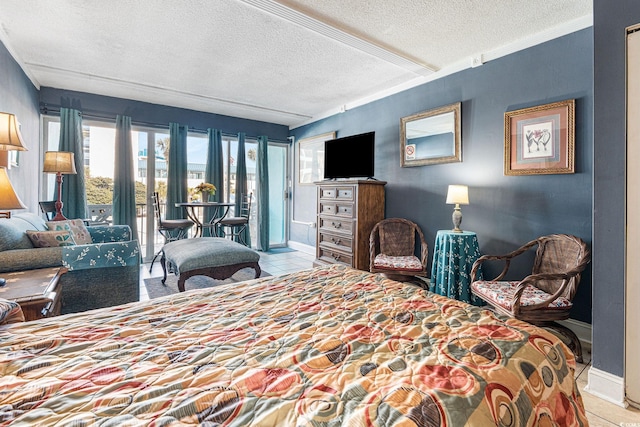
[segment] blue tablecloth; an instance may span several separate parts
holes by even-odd
[[[430,291],[444,296],[476,305],[481,306],[484,302],[472,294],[470,288],[471,280],[470,275],[473,264],[480,255],[476,233],[468,231],[456,232],[445,230],[438,230],[435,240],[430,287]],[[479,270],[479,278],[482,278],[482,272]]]

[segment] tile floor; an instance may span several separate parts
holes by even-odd
[[[583,400],[591,427],[640,427],[640,410],[630,407],[625,409],[594,396],[583,390],[587,384],[591,355],[590,351],[584,351],[584,364],[579,364],[577,371],[577,381]],[[312,267],[314,256],[300,251],[271,254],[260,252],[261,258],[259,263],[262,269],[273,275],[288,273]],[[143,265],[141,269],[141,279],[158,276],[162,276],[162,270],[159,262],[156,262],[151,273],[149,271],[149,264]],[[149,299],[142,279],[141,282],[141,300]]]

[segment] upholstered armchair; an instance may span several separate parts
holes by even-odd
[[[382,274],[386,277],[399,281],[409,281],[418,277],[427,277],[427,265],[428,247],[421,229],[412,221],[401,218],[389,218],[381,221],[375,225],[370,234],[370,271]],[[418,241],[418,248],[415,247]]]
[[[483,255],[474,263],[471,273],[471,287],[472,293],[490,304],[497,312],[534,324],[551,329],[567,340],[578,361],[582,360],[581,344],[574,332],[555,321],[568,319],[575,295],[581,278],[581,274],[590,260],[590,251],[585,242],[575,236],[563,234],[554,234],[540,237],[505,255]],[[514,280],[506,280],[510,265],[515,258],[537,247],[531,274],[522,279]],[[478,280],[478,272],[482,263],[496,261],[504,264],[501,274],[491,280]]]
[[[60,266],[66,268],[68,272],[62,275],[60,281],[62,289],[62,314],[82,311],[127,303],[139,300],[140,252],[138,242],[127,225],[102,226],[84,226],[83,220],[75,220],[46,223],[40,216],[28,212],[15,214],[9,219],[0,219],[0,273]],[[82,230],[74,232],[68,228],[70,222],[82,225]],[[37,245],[33,242],[43,243],[52,237],[56,243]],[[67,243],[70,234],[76,237]]]

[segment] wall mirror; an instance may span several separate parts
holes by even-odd
[[[462,161],[461,150],[461,103],[453,104],[418,113],[401,119],[400,128],[400,155],[402,167],[409,167]]]

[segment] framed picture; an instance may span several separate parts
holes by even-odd
[[[575,143],[575,100],[571,99],[554,103],[507,112],[504,114],[505,128],[504,163],[504,175],[569,174],[574,173]]]
[[[336,131],[323,134],[299,140],[298,151],[298,166],[297,171],[299,184],[312,184],[323,179],[324,175],[324,144],[326,140],[335,139]]]

